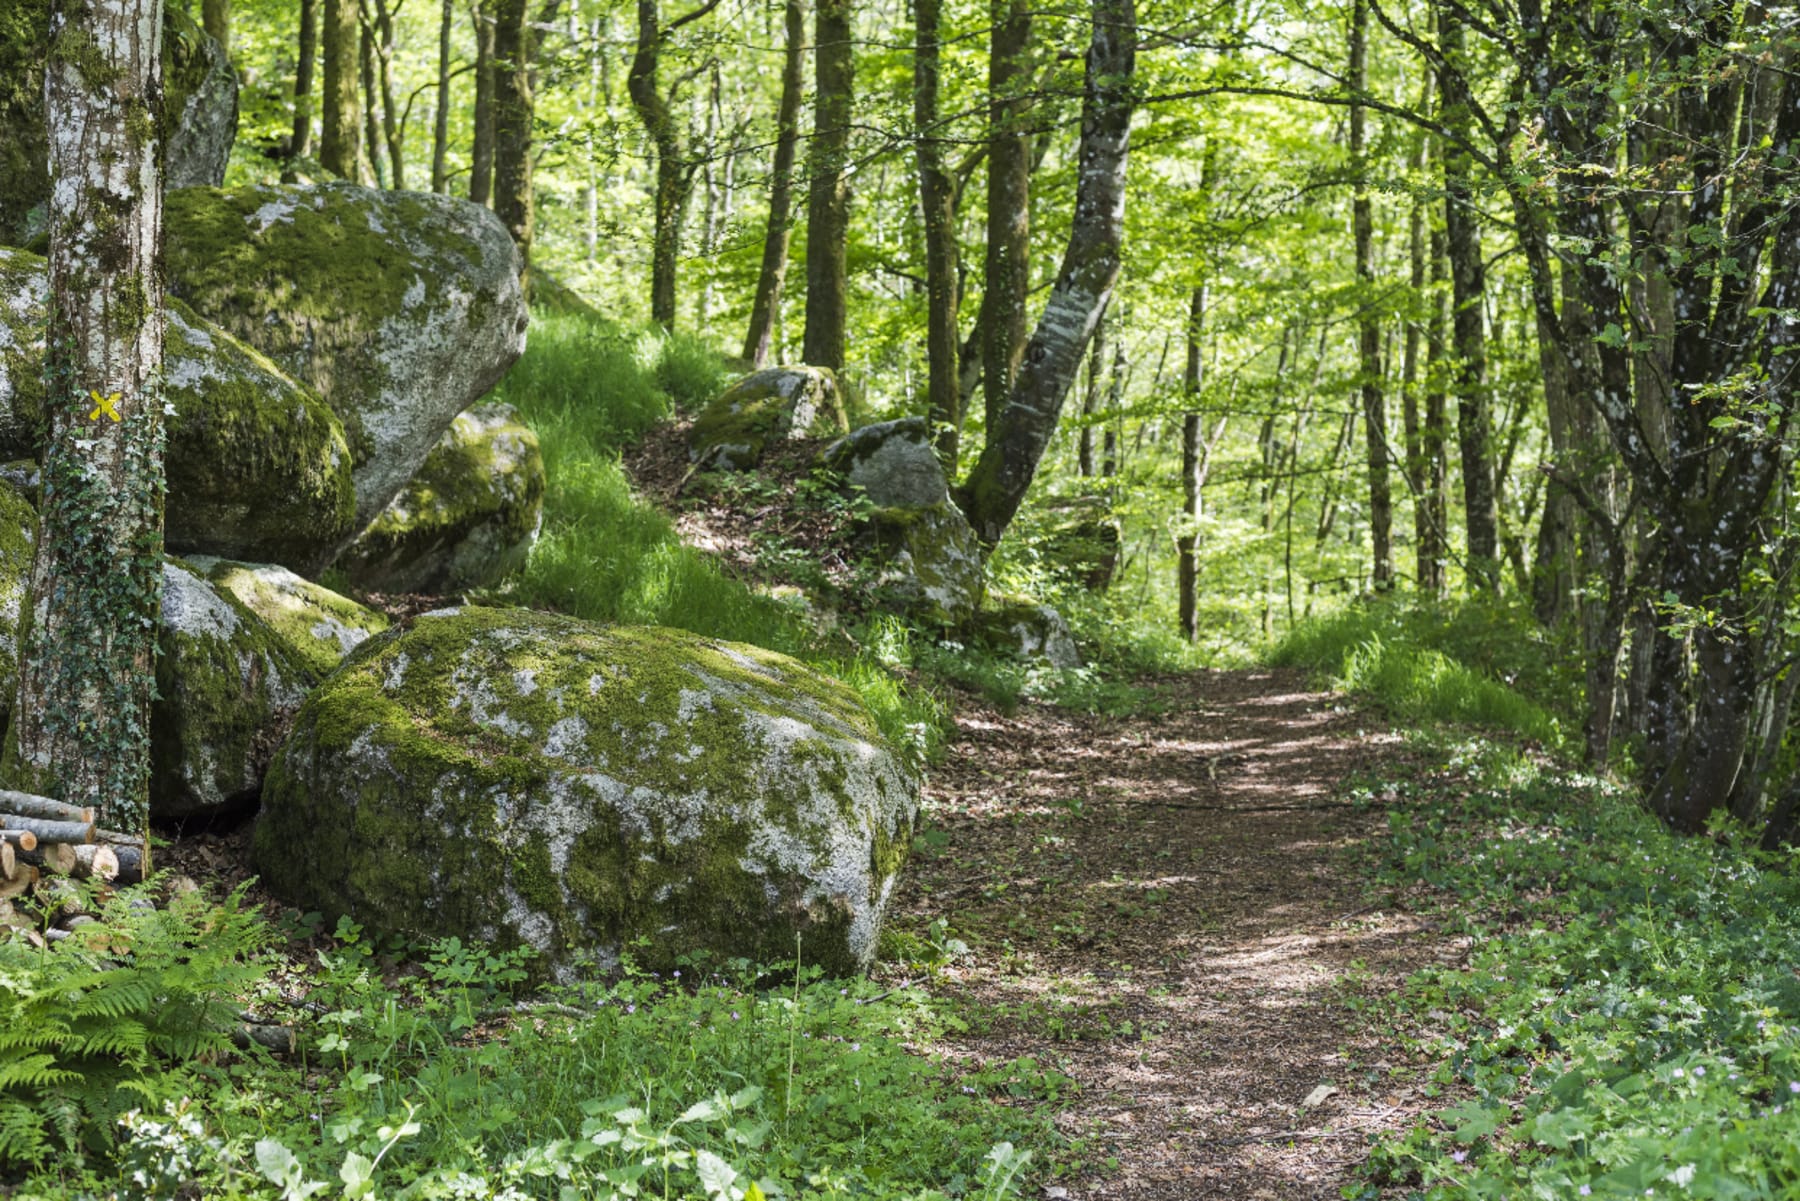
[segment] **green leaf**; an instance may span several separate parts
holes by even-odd
[[[732,1201],[731,1186],[739,1174],[725,1160],[712,1152],[703,1149],[696,1152],[696,1172],[709,1197],[726,1201]]]
[[[373,1188],[373,1177],[374,1163],[369,1159],[355,1151],[347,1153],[340,1168],[339,1176],[345,1186],[345,1196],[352,1199],[361,1198],[369,1194]]]

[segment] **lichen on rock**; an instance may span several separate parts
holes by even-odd
[[[707,405],[695,422],[690,435],[690,460],[709,470],[747,470],[760,462],[768,443],[785,439],[840,434],[849,429],[837,378],[828,368],[809,366],[782,366],[763,369],[744,377]]]
[[[372,636],[388,628],[388,617],[277,565],[241,562],[198,555],[185,558],[187,563],[221,593],[229,595],[262,619],[291,655],[305,665],[317,680],[328,676],[351,651]]]
[[[367,526],[410,479],[454,417],[490,390],[523,352],[527,315],[519,283],[519,261],[512,239],[490,210],[452,197],[328,184],[171,190],[166,201],[165,250],[170,293],[267,356],[322,398],[342,419],[352,456],[356,503],[355,532]]]
[[[1064,670],[1082,667],[1083,660],[1072,630],[1063,615],[1052,606],[1020,598],[991,599],[970,621],[967,628],[973,639],[995,650],[1025,661],[1038,660]]]
[[[165,561],[156,671],[158,695],[151,706],[151,814],[158,818],[181,818],[214,812],[256,797],[282,732],[317,677],[252,610],[178,559]]]
[[[545,474],[536,436],[509,405],[489,402],[458,415],[407,485],[335,563],[360,590],[445,595],[495,584],[524,564],[541,525]]]
[[[792,962],[798,935],[803,959],[842,974],[866,968],[911,835],[920,782],[849,689],[782,655],[666,629],[604,626],[539,611],[465,608],[434,612],[365,644],[305,702],[270,774],[254,838],[255,860],[269,887],[289,902],[410,938],[454,936],[535,949],[542,973],[567,979],[592,966],[609,967],[628,945],[645,966],[665,967],[697,949],[766,962]]]
[[[32,558],[32,550],[36,533],[36,515],[31,503],[8,483],[0,480],[0,741],[4,738],[17,689],[20,625]]]

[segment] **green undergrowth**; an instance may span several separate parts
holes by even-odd
[[[849,641],[817,630],[805,615],[727,575],[712,556],[684,544],[669,518],[635,495],[619,463],[620,449],[681,409],[691,411],[722,389],[732,373],[727,363],[695,340],[652,333],[631,333],[589,316],[538,314],[534,317],[527,353],[497,390],[496,397],[514,405],[539,438],[547,476],[542,534],[523,572],[506,586],[498,599],[600,621],[670,626],[790,654],[851,684],[871,708],[883,733],[898,747],[927,754],[935,742],[942,715],[931,697],[901,686],[892,674]]]
[[[0,943],[5,1018],[0,1049],[0,1192],[49,1201],[84,1199],[486,1198],[495,1201],[600,1201],[615,1198],[1004,1198],[1049,1164],[1058,1144],[1048,1116],[1070,1082],[1028,1059],[957,1072],[930,1051],[945,1017],[920,989],[821,978],[816,968],[693,963],[664,977],[640,972],[521,998],[518,962],[449,940],[410,951],[403,969],[346,921],[324,945],[312,970],[277,957],[272,928],[234,901],[219,907],[190,896],[167,910],[137,909],[123,893],[102,930],[47,951]],[[300,1052],[290,1059],[232,1051],[229,1036],[247,1005],[264,1021],[297,1026]]]
[[[1331,686],[1370,699],[1397,720],[1484,726],[1551,747],[1560,747],[1568,715],[1576,711],[1579,685],[1563,665],[1571,660],[1528,615],[1501,604],[1466,603],[1455,607],[1376,602],[1354,605],[1295,626],[1269,649],[1266,660],[1273,666],[1298,667],[1314,672]]]
[[[1779,1198],[1800,1196],[1800,890],[1789,856],[1768,857],[1728,828],[1700,838],[1676,838],[1616,789],[1539,766],[1515,753],[1472,743],[1422,779],[1386,785],[1402,794],[1375,867],[1389,886],[1429,889],[1439,897],[1450,929],[1473,940],[1465,963],[1420,971],[1390,1002],[1396,1037],[1438,1068],[1432,1085],[1439,1111],[1376,1147],[1352,1196],[1491,1198]]]

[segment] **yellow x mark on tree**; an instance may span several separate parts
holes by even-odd
[[[98,421],[103,413],[116,422],[123,420],[114,405],[121,399],[121,393],[115,391],[103,397],[96,391],[90,389],[90,397],[95,401],[96,406],[88,415],[89,420]]]

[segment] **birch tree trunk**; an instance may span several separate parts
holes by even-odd
[[[841,371],[846,359],[848,209],[849,205],[848,158],[854,87],[854,50],[851,0],[818,0],[815,11],[815,53],[816,93],[807,226],[807,289],[802,357],[806,363]]]
[[[1136,22],[1134,0],[1093,0],[1093,32],[1087,54],[1075,210],[1068,246],[1044,311],[1029,342],[1008,401],[989,430],[982,455],[956,496],[983,545],[995,546],[1017,512],[1055,428],[1088,341],[1110,298],[1119,273],[1124,226],[1125,184],[1135,77]]]
[[[24,635],[11,778],[28,790],[94,809],[107,826],[135,831],[144,829],[148,814],[149,726],[163,547],[163,410],[157,382],[164,348],[160,254],[162,191],[156,134],[161,114],[161,0],[53,0],[45,97],[50,149],[50,315],[44,382],[49,429]]]
[[[771,169],[769,212],[758,279],[742,356],[759,370],[767,364],[789,264],[792,225],[793,171],[798,148],[800,111],[804,95],[805,31],[805,0],[786,0],[784,7],[784,55],[781,91],[777,114],[777,137]]]

